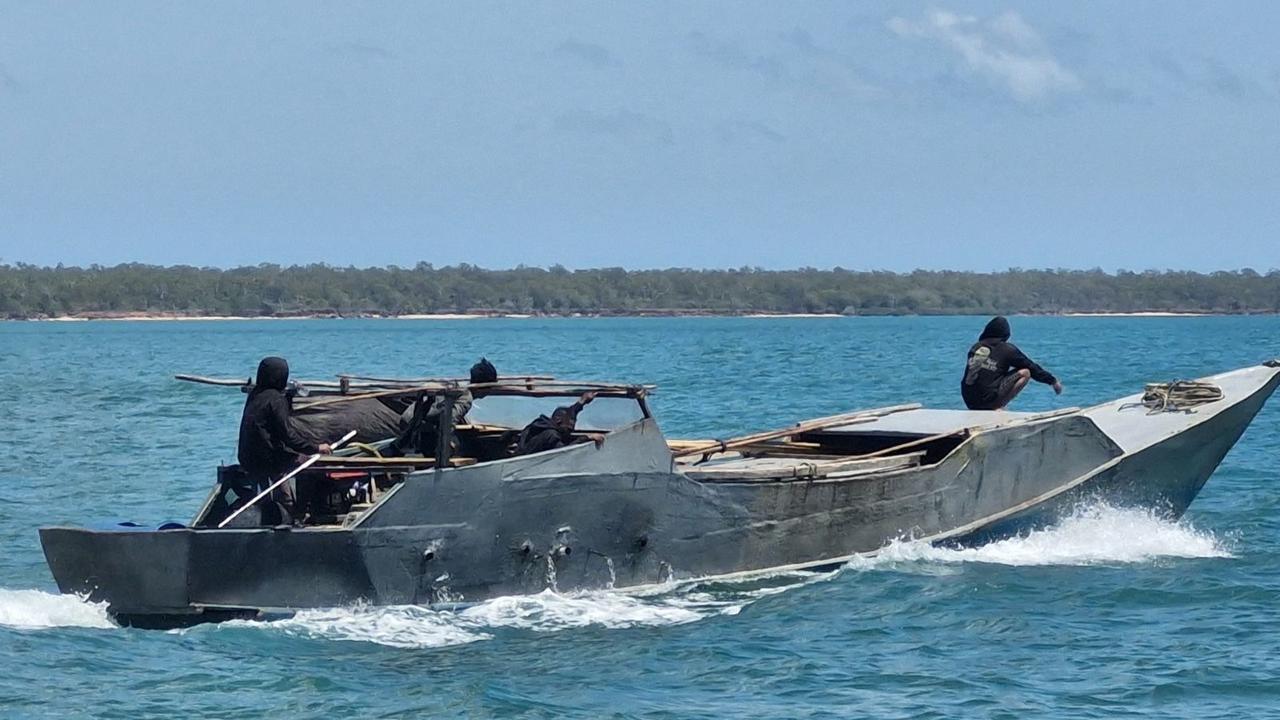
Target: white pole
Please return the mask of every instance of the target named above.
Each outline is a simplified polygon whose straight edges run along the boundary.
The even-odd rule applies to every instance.
[[[293,470],[262,491],[248,502],[218,524],[217,528],[223,528],[236,517],[270,493],[275,489],[309,467],[320,459],[322,455],[318,453],[309,457]],[[353,429],[332,445],[331,449],[335,450],[350,440],[357,434]]]

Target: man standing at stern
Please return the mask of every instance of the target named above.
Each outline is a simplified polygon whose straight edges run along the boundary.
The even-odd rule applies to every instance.
[[[328,444],[315,444],[299,434],[291,425],[292,405],[286,393],[289,371],[286,359],[278,357],[266,357],[260,362],[255,383],[246,401],[239,430],[238,461],[256,488],[265,488],[277,477],[295,467],[303,456],[318,453],[327,454],[332,450]],[[288,502],[288,491],[283,491],[281,499]]]

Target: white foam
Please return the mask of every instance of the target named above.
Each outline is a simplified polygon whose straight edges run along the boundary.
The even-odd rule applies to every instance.
[[[428,648],[452,646],[492,639],[494,629],[505,628],[536,632],[554,632],[586,627],[619,628],[684,624],[714,614],[735,614],[742,605],[642,599],[608,591],[562,594],[547,590],[535,595],[494,598],[458,611],[436,610],[418,606],[363,606],[301,611],[291,618],[269,622],[235,621],[224,623],[222,627],[255,628],[308,638],[365,642],[399,648]]]
[[[1222,558],[1233,556],[1222,542],[1211,533],[1198,530],[1185,521],[1171,521],[1144,510],[1115,508],[1100,505],[1081,509],[1054,526],[1022,536],[1003,540],[972,548],[945,548],[918,541],[896,541],[873,555],[856,559],[848,564],[853,569],[872,569],[897,566],[906,563],[940,563],[945,564],[974,562],[1014,566],[1123,564],[1148,562],[1162,558]]]
[[[25,629],[37,629],[63,627],[116,628],[108,617],[105,603],[90,603],[75,595],[53,594],[37,590],[18,590],[0,589],[0,625]]]
[[[427,648],[460,645],[490,638],[488,634],[457,622],[457,614],[444,611],[437,611],[415,606],[395,606],[373,607],[361,606],[348,608],[337,608],[300,611],[292,618],[264,623],[252,621],[234,621],[224,624],[230,627],[247,627],[266,628],[301,637],[366,642],[400,648]]]
[[[684,607],[660,600],[653,601],[611,592],[586,592],[560,595],[547,590],[536,595],[500,597],[475,605],[460,612],[461,618],[490,627],[510,627],[542,632],[550,632],[579,627],[596,626],[607,628],[622,628],[642,626],[657,626],[688,623],[701,619],[705,615],[691,607]]]

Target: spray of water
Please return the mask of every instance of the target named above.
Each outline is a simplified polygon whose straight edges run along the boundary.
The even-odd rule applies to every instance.
[[[108,618],[105,603],[89,603],[74,595],[58,595],[36,590],[18,590],[0,589],[0,626],[24,629],[40,629],[66,627],[107,628],[117,627]]]
[[[947,548],[916,541],[896,541],[877,553],[856,559],[848,565],[854,569],[898,568],[904,564],[928,565],[977,562],[1012,566],[1129,564],[1147,562],[1163,558],[1225,558],[1233,556],[1225,544],[1211,533],[1195,529],[1189,522],[1171,522],[1145,510],[1116,508],[1105,505],[1096,505],[1081,508],[1054,526],[1022,536],[994,542],[974,548]]]

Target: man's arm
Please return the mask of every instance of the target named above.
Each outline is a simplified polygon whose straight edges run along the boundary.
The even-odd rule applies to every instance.
[[[271,399],[265,412],[264,424],[272,441],[282,449],[299,454],[308,455],[320,452],[321,446],[314,444],[296,431],[289,421],[289,410],[288,401],[281,395]]]
[[[586,405],[591,403],[597,396],[597,391],[589,391],[582,394],[576,402],[569,407],[570,412],[572,413],[576,421],[577,416]]]
[[[1030,371],[1032,379],[1045,384],[1059,386],[1057,378],[1051,373],[1025,355],[1019,348],[1011,343],[1006,343],[1009,351],[1008,361],[1011,367]]]

